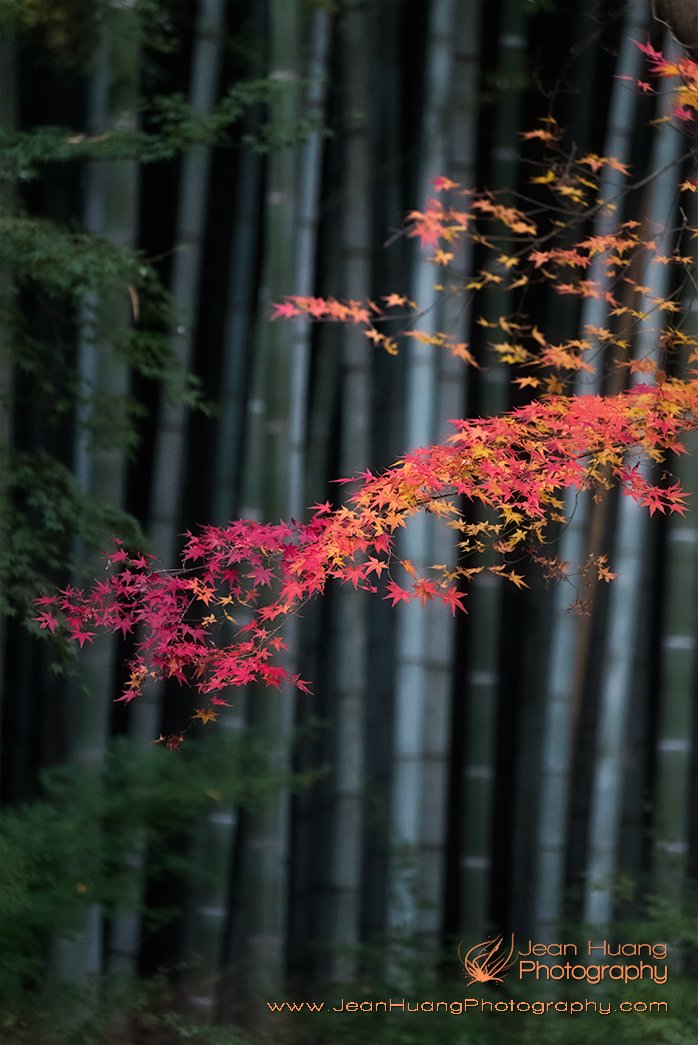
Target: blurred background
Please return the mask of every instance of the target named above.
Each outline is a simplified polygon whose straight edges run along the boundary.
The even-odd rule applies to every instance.
[[[698,225],[691,193],[677,194],[678,182],[692,174],[691,142],[665,121],[662,95],[635,85],[650,80],[635,38],[681,53],[641,0],[82,0],[0,0],[0,582],[1,586],[0,1039],[7,1043],[154,1042],[436,1042],[598,1041],[589,1021],[372,1019],[269,1017],[267,1000],[375,996],[382,990],[463,994],[457,948],[502,934],[548,942],[578,935],[671,942],[670,1015],[613,1024],[618,1041],[698,1042],[691,990],[698,936],[693,887],[698,869],[696,678],[698,532],[695,516],[650,519],[627,498],[579,499],[557,547],[560,559],[581,565],[605,550],[619,581],[598,587],[581,568],[574,585],[552,583],[531,563],[521,590],[486,572],[474,578],[465,614],[454,621],[445,607],[391,606],[350,587],[332,590],[287,627],[290,657],[314,693],[234,691],[216,725],[190,726],[195,697],[176,685],[153,685],[131,705],[115,704],[133,638],[100,638],[77,653],[40,638],[29,602],[38,592],[99,577],[113,534],[175,567],[184,531],[242,516],[274,522],[346,493],[331,480],[391,464],[404,449],[445,439],[449,418],[498,412],[523,401],[478,321],[511,313],[511,299],[495,287],[470,301],[436,295],[435,270],[400,232],[407,211],[425,206],[433,177],[518,192],[543,209],[544,155],[521,136],[554,115],[577,155],[612,156],[632,169],[631,181],[608,169],[600,190],[616,207],[586,224],[598,236],[629,218],[656,222],[659,254],[675,250],[680,222]],[[469,343],[480,370],[416,341],[392,358],[350,326],[269,319],[273,304],[289,294],[376,298],[394,291],[432,308],[424,321]],[[553,337],[572,337],[587,324],[624,331],[603,301],[560,297],[540,289],[527,302],[528,314]],[[453,537],[424,517],[405,536],[401,552],[418,567],[455,560]],[[600,367],[572,391],[618,391],[625,377]],[[698,455],[675,463],[686,488],[698,490]],[[647,291],[664,297],[670,289],[667,266],[656,265]],[[477,247],[461,251],[453,264],[477,272]],[[178,751],[152,741],[188,731]],[[690,295],[682,302],[689,331],[696,312]],[[648,348],[627,329],[638,355]]]

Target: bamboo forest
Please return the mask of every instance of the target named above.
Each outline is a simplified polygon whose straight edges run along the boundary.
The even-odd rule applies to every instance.
[[[10,1045],[417,1045],[698,1043],[698,600],[698,11],[691,0],[0,0],[0,1042]]]

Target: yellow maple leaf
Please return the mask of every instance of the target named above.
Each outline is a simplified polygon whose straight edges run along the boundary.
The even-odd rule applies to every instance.
[[[503,343],[491,343],[491,346],[498,355],[502,362],[512,364],[512,365],[525,362],[529,357],[529,353],[525,350],[523,346],[517,343],[501,342]]]
[[[523,575],[519,574],[513,571],[502,574],[513,583],[514,583],[517,588],[527,588],[528,586],[524,580]]]
[[[218,716],[216,712],[210,709],[197,708],[192,718],[200,720],[202,723],[206,724],[211,721],[216,721]]]
[[[582,190],[575,186],[562,184],[562,185],[557,186],[556,190],[559,194],[573,199],[575,202],[584,203],[586,198]]]
[[[448,265],[452,261],[454,256],[452,252],[448,252],[438,249],[431,260],[435,263],[441,265]]]
[[[556,180],[556,173],[552,170],[548,169],[544,174],[529,179],[531,184],[548,184]]]
[[[529,387],[536,388],[541,384],[540,379],[532,377],[527,376],[525,377],[519,377],[514,379],[514,383],[518,385],[520,388]]]
[[[551,376],[546,379],[546,390],[549,394],[556,395],[563,392],[565,387],[563,382],[554,376]]]

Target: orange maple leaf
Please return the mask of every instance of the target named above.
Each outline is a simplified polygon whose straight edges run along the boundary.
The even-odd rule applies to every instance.
[[[559,139],[557,135],[550,131],[542,128],[539,128],[524,132],[519,132],[523,140],[530,140],[537,139],[546,142],[553,142]]]

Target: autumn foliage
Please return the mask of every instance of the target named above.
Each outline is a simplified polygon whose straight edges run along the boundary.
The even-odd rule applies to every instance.
[[[524,562],[542,562],[548,576],[563,576],[576,565],[556,560],[553,539],[565,520],[565,491],[600,492],[616,487],[653,513],[685,512],[687,496],[667,470],[667,455],[683,453],[682,439],[698,423],[698,342],[682,330],[680,299],[685,282],[692,279],[688,241],[698,233],[687,225],[676,231],[674,252],[658,253],[658,230],[638,221],[621,221],[611,234],[594,235],[592,219],[600,213],[613,214],[617,201],[600,196],[600,177],[609,166],[631,183],[631,172],[611,156],[570,156],[556,121],[548,118],[524,136],[531,165],[534,198],[512,201],[512,193],[481,192],[440,177],[426,209],[407,214],[403,233],[418,240],[435,273],[439,292],[471,299],[495,286],[511,305],[498,319],[475,318],[493,360],[514,367],[513,383],[537,398],[500,416],[454,419],[452,434],[444,444],[411,449],[389,469],[337,480],[349,494],[343,502],[314,505],[307,522],[267,524],[243,519],[188,535],[179,571],[165,571],[148,555],[131,553],[120,545],[107,557],[108,573],[87,592],[70,587],[38,599],[38,624],[47,631],[64,630],[82,646],[102,630],[134,635],[137,649],[121,701],[135,700],[149,679],[175,679],[198,690],[197,719],[212,720],[231,686],[292,684],[305,691],[307,683],[284,666],[282,627],[287,617],[338,580],[397,604],[413,601],[439,603],[451,614],[466,608],[468,581],[487,570],[520,587],[525,585]],[[403,294],[391,292],[372,302],[292,295],[274,307],[273,318],[354,324],[371,344],[394,354],[413,339],[446,351],[475,367],[486,366],[484,354],[451,330],[420,329],[421,307]],[[585,325],[572,339],[541,330],[526,308],[531,292],[605,301],[608,326]],[[400,556],[399,532],[419,512],[429,512],[453,531],[459,554],[455,565],[433,565],[425,574]],[[655,77],[677,80],[675,118],[681,123],[695,120],[698,109],[698,66],[687,60],[672,65],[648,45],[641,45]],[[605,368],[626,375],[616,395],[575,395],[575,374]],[[674,274],[668,297],[654,295],[646,272],[656,265],[670,266]],[[634,351],[635,333],[650,323],[654,348],[643,357]],[[465,243],[479,260],[475,272],[458,271],[456,258]],[[604,555],[590,563],[599,580],[613,579]],[[690,179],[680,189],[696,191]]]

